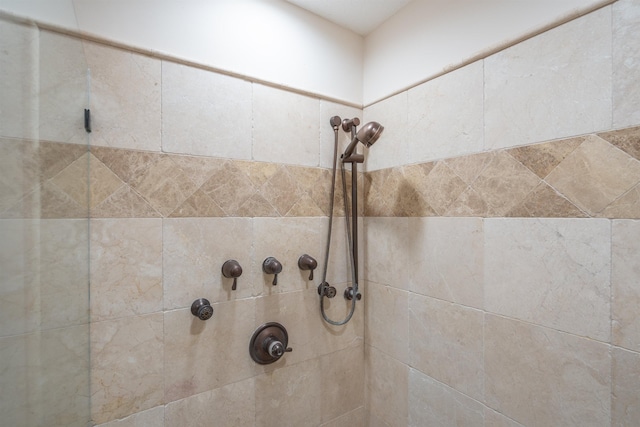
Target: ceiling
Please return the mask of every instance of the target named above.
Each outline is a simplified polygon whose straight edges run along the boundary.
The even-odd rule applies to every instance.
[[[342,27],[349,29],[354,32],[364,36],[371,32],[412,0],[285,0],[290,3],[294,4]]]

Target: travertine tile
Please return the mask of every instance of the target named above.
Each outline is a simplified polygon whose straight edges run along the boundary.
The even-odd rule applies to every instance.
[[[161,63],[158,59],[133,52],[85,41],[83,44],[88,66],[91,70],[91,108],[96,112],[92,127],[91,140],[92,145],[155,151],[161,151],[161,121],[163,113],[161,109]]]
[[[272,370],[257,377],[255,386],[256,398],[256,427],[269,427],[281,424],[284,420],[292,426],[307,427],[314,427],[320,424],[321,418],[321,408],[319,404],[321,396],[321,381],[320,360],[316,358],[295,365]],[[274,395],[273,390],[280,391]]]
[[[187,423],[191,425],[209,425],[213,423],[217,426],[240,427],[254,427],[256,418],[255,407],[255,379],[251,378],[198,394],[167,404],[165,414],[164,427],[182,427]]]
[[[363,406],[357,409],[339,417],[327,422],[322,424],[321,427],[346,427],[361,426],[365,426],[366,414]]]
[[[566,158],[556,168],[546,179],[548,183],[579,207],[592,215],[601,211],[640,181],[640,162],[596,136],[589,136],[583,143]]]
[[[632,219],[640,219],[640,184],[638,184],[608,206],[598,214],[598,217],[609,218]]]
[[[156,312],[162,310],[163,300],[162,273],[162,221],[158,219],[136,219],[109,219],[105,220],[95,219],[91,221],[91,312],[92,322]]]
[[[569,201],[563,197],[547,184],[542,181],[538,186],[531,191],[520,204],[505,214],[508,217],[557,217],[580,218],[589,217],[583,212]]]
[[[485,148],[501,148],[581,134],[611,128],[611,8],[603,8],[536,36],[484,59],[485,82]],[[533,98],[541,102],[530,102]]]
[[[353,345],[345,349],[320,357],[322,399],[321,397],[321,418],[322,422],[327,422],[344,414],[349,413],[357,408],[364,407],[364,346],[363,341],[359,340]]]
[[[406,270],[408,265],[412,266],[408,269],[409,288],[412,292],[480,309],[484,308],[483,285],[484,238],[482,220],[477,218],[409,218],[408,226],[409,234],[405,241],[405,248],[409,249],[402,264]]]
[[[18,140],[0,138],[0,212],[3,212],[17,203],[27,194],[37,187],[39,180],[40,168],[37,153],[37,147],[34,147],[32,143]]]
[[[408,92],[403,92],[368,107],[363,111],[363,125],[370,121],[377,121],[386,128],[374,146],[366,151],[359,147],[365,154],[364,170],[369,172],[386,168],[399,166],[411,163],[407,141],[408,105]]]
[[[17,203],[9,209],[2,213],[1,217],[9,219],[30,218],[87,218],[89,213],[86,202],[81,206],[69,195],[49,180],[24,197]]]
[[[206,194],[202,190],[198,189],[186,200],[171,213],[170,217],[176,218],[199,217],[222,217],[226,216],[225,212]]]
[[[29,387],[28,378],[29,369],[27,361],[29,335],[16,335],[0,338],[0,383],[12,386],[6,386],[0,387],[0,412],[2,415],[3,423],[16,426],[21,425],[28,425],[29,404],[28,403],[29,395],[28,391]]]
[[[485,415],[484,413],[485,421],[485,426],[490,427],[523,427],[521,424],[493,410],[489,408],[485,407]]]
[[[30,148],[37,150],[37,155],[34,155],[34,160],[38,160],[38,174],[41,181],[52,178],[67,167],[72,163],[87,153],[89,149],[87,145],[70,144],[62,143],[55,143],[44,141],[40,141],[36,143],[25,142],[26,145],[30,145]]]
[[[471,187],[469,187],[450,205],[449,209],[445,212],[444,216],[455,217],[463,217],[472,216],[481,217],[498,216],[493,208],[492,209],[479,193]]]
[[[394,288],[373,283],[367,283],[365,297],[365,308],[366,312],[365,333],[367,344],[404,363],[409,363],[409,293]]]
[[[410,366],[435,379],[475,399],[482,400],[484,396],[483,373],[483,315],[481,311],[411,293],[409,300],[409,348]],[[452,365],[451,360],[457,360]]]
[[[485,307],[487,311],[607,342],[610,337],[609,301],[610,297],[610,227],[608,221],[595,219],[486,219],[484,223],[485,239],[485,263],[484,267],[485,297]]]
[[[229,216],[239,216],[241,206],[249,200],[257,191],[255,186],[243,167],[243,163],[238,163],[231,161],[225,161],[219,168],[215,170],[211,177],[199,188],[206,194]]]
[[[438,213],[442,215],[467,187],[467,184],[450,169],[445,162],[437,162],[423,183],[423,187],[418,190],[428,204]]]
[[[572,138],[539,144],[535,144],[506,150],[509,154],[543,179],[565,158],[584,141],[584,137]]]
[[[483,61],[477,61],[471,64],[408,90],[408,124],[406,141],[393,140],[394,145],[401,143],[408,146],[408,158],[415,162],[420,162],[482,151],[484,147],[483,134]]]
[[[297,184],[297,182],[289,173],[286,168],[282,167],[259,189],[260,193],[277,211],[280,216],[284,216],[293,206],[303,194]]]
[[[92,154],[103,163],[115,174],[126,183],[130,184],[144,175],[145,171],[165,157],[165,155],[149,151],[129,150],[106,147],[93,146],[89,149]]]
[[[637,159],[640,160],[640,127],[635,127],[603,133],[599,133],[598,136],[624,151],[628,154]],[[638,8],[639,12],[640,8]]]
[[[445,159],[444,162],[468,185],[472,184],[492,160],[495,154],[495,151],[490,151],[488,152]]]
[[[640,6],[636,0],[621,0],[612,5],[613,43],[613,65],[612,69],[613,75],[613,128],[640,124],[640,91],[639,87],[640,65],[637,60],[639,53],[638,47],[640,43]]]
[[[255,160],[307,166],[319,166],[320,132],[319,124],[320,108],[320,103],[318,99],[254,83],[253,88],[253,134],[252,157]],[[249,128],[249,122],[244,127]]]
[[[163,317],[161,313],[130,317],[100,322],[92,322],[91,327],[91,354],[92,418],[97,424],[120,418],[157,406],[163,402],[163,362],[164,358],[163,339]]]
[[[255,301],[251,299],[213,304],[214,315],[205,322],[192,315],[189,308],[164,312],[164,398],[167,403],[249,378],[254,375],[255,363],[248,354],[248,344],[255,327]]]
[[[364,268],[363,275],[367,280],[405,290],[409,290],[409,270],[405,262],[407,254],[405,249],[416,242],[415,235],[410,233],[409,225],[410,221],[408,218],[389,218],[367,217],[363,219],[364,225],[364,235],[361,246],[364,258]]]
[[[203,185],[215,172],[219,170],[226,160],[221,158],[198,156],[176,155],[170,155],[169,157],[182,171],[193,182],[199,187]],[[237,165],[243,162],[238,161],[233,163]]]
[[[369,422],[370,426],[378,426],[403,427],[408,425],[408,405],[409,367],[374,348],[366,345],[365,350],[366,377],[365,390],[366,407],[372,417]],[[374,418],[380,421],[373,422]]]
[[[258,193],[254,193],[237,208],[234,215],[229,216],[250,217],[279,217],[280,215],[267,199]]]
[[[252,129],[252,84],[248,81],[185,65],[173,63],[165,60],[162,64],[162,151],[169,152],[222,157],[226,158],[251,159]]]
[[[409,426],[438,426],[442,427],[449,426],[463,427],[484,426],[484,417],[482,404],[433,379],[414,369],[410,369],[409,376]]]
[[[564,425],[599,426],[608,425],[610,416],[611,362],[608,345],[591,340],[533,325],[488,314],[485,325],[485,371],[486,405],[525,425]]]
[[[613,347],[612,352],[612,385],[611,414],[611,426],[632,426],[636,424],[640,418],[640,354]]]
[[[640,351],[640,321],[637,310],[640,300],[640,262],[637,257],[640,244],[640,223],[636,221],[613,220],[612,235],[612,246],[611,250],[612,264],[611,282],[612,290],[611,308],[612,328],[612,343],[635,351]]]
[[[163,216],[136,192],[127,185],[124,185],[114,192],[101,203],[90,209],[90,216],[93,218],[157,218]]]
[[[255,283],[259,277],[256,269],[261,267],[253,265],[254,255],[252,244],[253,222],[248,218],[187,218],[183,219],[164,219],[163,224],[163,266],[164,304],[166,309],[170,309],[190,307],[195,299],[206,297],[211,303],[254,296],[261,288]],[[243,269],[243,274],[238,278],[236,291],[231,290],[233,280],[222,276],[222,265],[229,259],[236,259]]]
[[[540,179],[533,173],[512,157],[506,153],[501,151],[496,154],[491,161],[473,183],[472,186],[477,193],[486,203],[493,215],[502,215],[508,212],[520,203],[526,196],[531,191],[540,183]]]
[[[165,410],[164,406],[159,406],[154,408],[139,412],[123,419],[111,421],[97,426],[98,427],[163,427],[165,424],[165,415],[164,417]]]

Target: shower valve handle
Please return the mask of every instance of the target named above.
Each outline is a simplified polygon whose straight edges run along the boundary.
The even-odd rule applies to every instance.
[[[237,290],[237,278],[241,276],[243,271],[238,261],[234,260],[227,260],[222,266],[222,273],[224,277],[229,278],[233,278],[232,290]]]
[[[278,274],[282,271],[282,265],[275,257],[269,257],[264,260],[262,268],[264,273],[269,274],[275,274],[274,279],[272,285],[275,286],[277,285],[277,278]]]
[[[314,258],[307,254],[303,254],[298,260],[298,265],[301,270],[310,270],[310,273],[309,280],[313,280],[313,272],[317,267],[318,263],[317,262]]]

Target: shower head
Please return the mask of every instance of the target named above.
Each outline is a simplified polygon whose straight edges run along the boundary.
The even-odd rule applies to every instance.
[[[342,157],[345,162],[354,152],[358,142],[360,142],[367,147],[372,146],[377,140],[384,129],[384,127],[377,122],[373,121],[364,125],[358,132],[354,134],[351,142],[345,151]]]

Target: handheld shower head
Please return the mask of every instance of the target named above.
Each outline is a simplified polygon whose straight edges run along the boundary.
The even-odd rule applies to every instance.
[[[345,151],[342,157],[344,162],[351,157],[355,150],[358,142],[360,142],[367,147],[371,147],[376,142],[385,128],[377,122],[373,121],[364,125],[353,137],[351,142]]]

